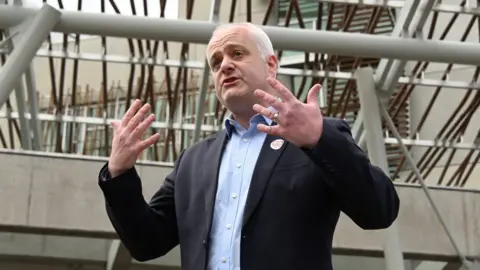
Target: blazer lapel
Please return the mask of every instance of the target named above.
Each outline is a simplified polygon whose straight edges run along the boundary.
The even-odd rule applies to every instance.
[[[218,180],[218,176],[220,165],[226,141],[226,133],[224,129],[223,131],[219,132],[217,137],[213,139],[207,151],[204,156],[205,160],[201,181],[203,181],[204,187],[205,218],[205,230],[208,236],[210,229],[213,216],[214,207],[217,187]]]
[[[267,135],[256,164],[252,177],[244,212],[243,221],[244,226],[249,220],[259,202],[270,179],[274,168],[278,160],[282,154],[288,142],[277,136]],[[278,148],[277,148],[280,144],[282,145]]]

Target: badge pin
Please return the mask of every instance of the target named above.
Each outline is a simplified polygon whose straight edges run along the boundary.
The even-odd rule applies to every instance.
[[[284,142],[285,141],[281,139],[277,139],[277,140],[272,141],[270,146],[273,150],[277,150],[281,148],[283,146]]]

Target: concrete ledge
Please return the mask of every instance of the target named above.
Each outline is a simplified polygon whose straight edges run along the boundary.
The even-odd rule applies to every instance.
[[[35,153],[8,151],[1,150],[0,155],[0,170],[3,175],[0,185],[0,230],[14,232],[25,232],[35,234],[81,236],[95,238],[115,238],[115,233],[105,213],[103,197],[96,183],[98,171],[106,160],[102,158],[72,157],[55,154],[42,155]],[[456,254],[453,248],[420,187],[398,184],[397,188],[402,202],[400,215],[397,222],[403,249],[407,258],[451,261],[456,260]],[[470,258],[480,258],[480,196],[480,191],[474,190],[442,188],[431,188],[431,193],[461,249]],[[342,216],[334,238],[334,250],[335,254],[381,256],[385,231],[364,231],[357,227],[349,218]],[[150,198],[163,182],[163,178],[171,169],[171,165],[163,164],[144,163],[136,166],[142,178],[146,198]]]
[[[108,248],[110,244],[111,240],[100,239],[58,236],[32,235],[13,233],[0,233],[0,269],[9,269],[28,270],[33,269],[37,270],[72,269],[104,270],[108,254]],[[383,258],[379,258],[352,256],[343,256],[335,255],[332,257],[335,270],[367,269],[370,270],[384,270],[384,262]],[[179,262],[179,253],[177,248],[162,258],[142,263],[133,260],[131,270],[181,270],[178,266]],[[406,264],[410,263],[406,260]]]

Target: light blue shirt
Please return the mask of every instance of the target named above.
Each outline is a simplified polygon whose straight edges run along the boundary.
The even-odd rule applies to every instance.
[[[256,115],[250,121],[250,126],[247,131],[237,122],[228,117],[225,122],[225,127],[229,141],[225,148],[222,159],[219,172],[218,182],[210,240],[210,244],[209,261],[207,269],[212,270],[240,270],[240,245],[244,208],[246,201],[254,168],[266,137],[266,134],[257,130],[257,124],[261,123],[270,125],[272,121],[268,118],[261,115]]]

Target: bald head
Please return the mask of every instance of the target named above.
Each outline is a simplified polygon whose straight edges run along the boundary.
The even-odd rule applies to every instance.
[[[264,30],[257,26],[251,23],[245,22],[236,23],[226,24],[221,25],[216,28],[212,35],[212,40],[218,34],[222,32],[231,30],[237,28],[241,28],[246,30],[249,36],[255,44],[262,59],[266,60],[269,56],[274,55],[274,50],[271,41],[268,36],[264,31]],[[209,57],[207,49],[207,58]]]

